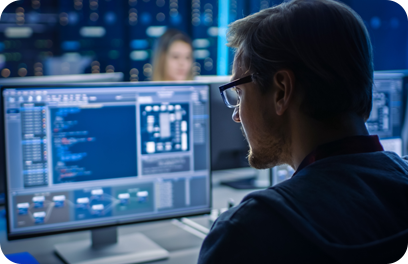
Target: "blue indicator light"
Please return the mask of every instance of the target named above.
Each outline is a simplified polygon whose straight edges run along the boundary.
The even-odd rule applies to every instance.
[[[152,19],[151,15],[149,13],[145,12],[143,13],[142,14],[140,19],[141,21],[141,23],[146,25],[151,23]]]
[[[181,23],[182,22],[182,18],[178,13],[177,15],[171,16],[171,19],[170,20],[172,24],[177,25]]]
[[[116,20],[117,20],[116,18],[116,14],[113,12],[107,12],[105,15],[105,20],[106,24],[111,25],[115,24]]]

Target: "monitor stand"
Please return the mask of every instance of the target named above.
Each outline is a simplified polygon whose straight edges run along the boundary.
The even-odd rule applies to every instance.
[[[140,263],[156,260],[168,258],[169,252],[161,247],[144,235],[140,233],[135,233],[127,235],[122,235],[118,236],[116,227],[111,227],[105,228],[91,230],[91,240],[86,240],[63,243],[55,245],[55,251],[66,263],[73,264],[117,264]]]

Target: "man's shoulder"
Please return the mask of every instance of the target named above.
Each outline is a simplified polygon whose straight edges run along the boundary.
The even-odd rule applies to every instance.
[[[407,166],[408,162],[408,156],[401,157],[394,152],[386,151],[375,151],[377,152],[356,153],[352,154],[338,155],[322,159],[315,162],[312,164],[331,163],[349,163],[360,164],[364,165],[368,163],[372,163],[380,160],[387,163],[401,163]],[[382,164],[378,164],[380,166]]]
[[[321,174],[344,175],[344,174],[351,175],[388,175],[401,176],[406,178],[408,175],[408,156],[402,157],[398,156],[396,153],[387,151],[379,151],[377,152],[342,155],[330,157],[317,161],[301,170],[297,175],[313,175],[320,176]]]
[[[236,223],[242,219],[242,216],[247,215],[251,212],[255,210],[255,207],[259,206],[257,201],[254,199],[247,199],[236,206],[231,208],[227,211],[222,214],[221,214],[217,220],[217,222],[219,222],[224,221],[222,222],[228,221],[232,223]]]
[[[200,259],[199,263],[270,263],[272,257],[275,262],[280,263],[299,263],[303,261],[306,263],[329,263],[330,261],[321,261],[327,259],[326,253],[322,252],[300,232],[273,206],[261,200],[258,196],[279,196],[275,190],[267,189],[268,190],[259,191],[252,193],[241,203],[237,206],[230,209],[219,217],[213,226],[203,245],[200,255]],[[296,254],[291,254],[291,252],[296,252]],[[273,256],[270,255],[272,250]]]
[[[255,222],[259,222],[264,219],[270,222],[279,217],[279,215],[275,213],[271,213],[272,208],[271,208],[270,204],[262,202],[263,201],[257,198],[260,196],[267,195],[269,199],[277,198],[280,195],[273,189],[268,189],[266,190],[256,191],[246,196],[240,204],[230,209],[222,214],[217,220],[217,222],[229,222],[230,224],[243,226],[248,224],[252,226]]]

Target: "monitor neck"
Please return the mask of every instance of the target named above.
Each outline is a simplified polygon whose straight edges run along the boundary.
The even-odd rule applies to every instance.
[[[100,228],[91,230],[91,238],[92,248],[98,248],[110,245],[115,244],[118,242],[117,229],[116,225],[115,227]]]

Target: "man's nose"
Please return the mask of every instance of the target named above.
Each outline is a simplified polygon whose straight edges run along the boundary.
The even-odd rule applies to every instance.
[[[237,108],[234,108],[234,111],[232,115],[232,118],[234,122],[239,123],[241,122],[239,114],[239,107],[235,107]]]

